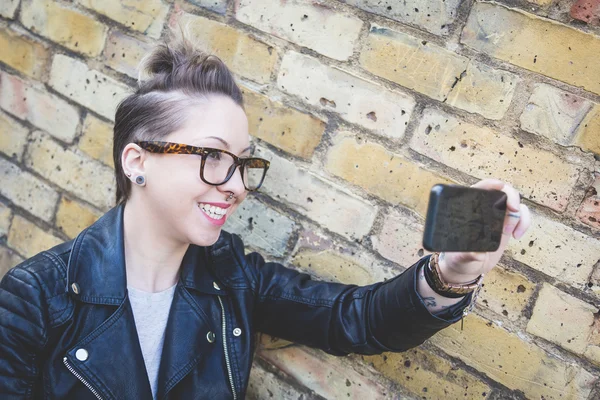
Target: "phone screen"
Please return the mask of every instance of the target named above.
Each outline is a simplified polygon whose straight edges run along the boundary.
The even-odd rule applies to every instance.
[[[431,190],[427,213],[423,244],[428,251],[485,252],[497,250],[500,244],[506,209],[506,194],[498,190],[487,190],[456,185],[439,185],[434,186]]]

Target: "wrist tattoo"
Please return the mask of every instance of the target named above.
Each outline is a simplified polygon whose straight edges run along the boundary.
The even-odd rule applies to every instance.
[[[438,258],[438,262],[444,260],[445,256],[445,253],[443,252],[441,253],[440,254]]]
[[[425,305],[428,307],[436,307],[437,304],[434,297],[423,297],[424,302],[425,300]]]

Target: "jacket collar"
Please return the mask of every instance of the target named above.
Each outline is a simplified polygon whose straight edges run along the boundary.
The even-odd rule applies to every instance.
[[[125,269],[123,215],[125,205],[118,205],[105,214],[97,221],[78,235],[72,246],[67,268],[67,290],[79,300],[90,303],[112,305],[118,305],[125,299],[127,286]],[[224,291],[216,289],[213,283],[217,280],[210,269],[209,254],[212,248],[190,245],[182,261],[180,272],[180,280],[185,287],[209,294],[224,294]]]

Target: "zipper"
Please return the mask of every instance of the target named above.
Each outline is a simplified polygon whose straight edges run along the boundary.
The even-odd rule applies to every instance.
[[[79,380],[95,395],[97,399],[102,400],[102,398],[92,386],[79,374],[68,364],[67,357],[63,357],[63,362],[70,372]]]
[[[226,337],[226,322],[225,311],[223,303],[220,297],[221,296],[217,296],[221,306],[222,312],[222,324],[223,344],[226,363],[230,383],[233,395],[233,399],[236,400],[237,398],[235,388],[233,383],[233,379],[228,353]]]

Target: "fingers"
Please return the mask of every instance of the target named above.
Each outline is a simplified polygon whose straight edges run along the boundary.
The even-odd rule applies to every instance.
[[[488,178],[480,181],[471,186],[471,187],[483,189],[492,189],[501,190],[505,185],[506,184],[502,181],[497,179]]]
[[[531,225],[531,214],[528,208],[525,204],[520,204],[520,219],[518,224],[516,228],[513,232],[513,237],[517,240],[521,238]]]
[[[508,184],[505,184],[501,190],[507,194],[507,211],[517,213],[521,212],[519,207],[520,201],[520,197],[518,191]]]

